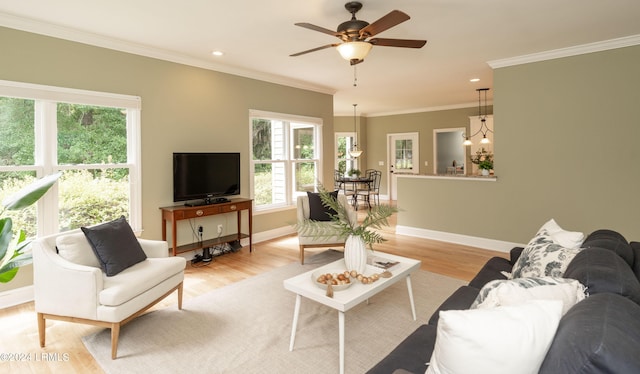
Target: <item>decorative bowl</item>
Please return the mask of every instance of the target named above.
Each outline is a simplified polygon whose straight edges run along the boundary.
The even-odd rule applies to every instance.
[[[340,275],[344,273],[346,269],[324,269],[315,271],[311,275],[311,279],[314,284],[323,290],[327,290],[327,284],[319,282],[318,279],[320,276],[325,274]],[[339,291],[344,290],[350,287],[354,283],[355,279],[349,278],[349,283],[333,285],[332,286],[333,291]]]

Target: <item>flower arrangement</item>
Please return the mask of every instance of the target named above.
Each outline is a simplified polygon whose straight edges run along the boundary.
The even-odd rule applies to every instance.
[[[483,147],[475,153],[477,154],[471,156],[471,163],[478,165],[479,168],[483,170],[488,170],[493,169],[493,153],[489,152]]]

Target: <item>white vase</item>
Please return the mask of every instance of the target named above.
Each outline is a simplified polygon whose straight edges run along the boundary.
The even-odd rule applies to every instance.
[[[367,254],[366,244],[365,243],[361,236],[349,235],[346,240],[345,244],[344,257],[346,267],[348,271],[355,270],[360,274],[364,274],[366,268]]]
[[[489,176],[490,173],[488,169],[481,169],[481,172],[482,176]]]

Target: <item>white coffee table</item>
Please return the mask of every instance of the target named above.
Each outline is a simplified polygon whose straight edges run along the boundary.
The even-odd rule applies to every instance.
[[[344,313],[359,304],[401,280],[406,280],[407,287],[413,320],[416,320],[416,315],[410,275],[420,268],[421,261],[384,253],[376,252],[374,256],[400,262],[389,270],[394,274],[389,278],[381,278],[372,284],[363,284],[356,280],[352,280],[353,284],[347,289],[335,292],[332,298],[326,296],[326,291],[314,284],[311,274],[317,271],[334,273],[346,270],[343,259],[331,263],[283,281],[285,289],[295,293],[296,297],[290,342],[290,351],[293,351],[300,308],[301,298],[305,297],[337,310],[338,312],[340,373],[344,374],[344,360],[345,322]],[[375,273],[382,273],[382,269],[368,265],[364,275],[370,276]]]

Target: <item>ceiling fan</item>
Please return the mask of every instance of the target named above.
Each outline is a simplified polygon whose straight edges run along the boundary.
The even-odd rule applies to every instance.
[[[343,58],[350,61],[351,66],[362,62],[371,49],[373,45],[384,46],[410,48],[421,48],[426,44],[426,40],[397,39],[379,38],[370,38],[411,18],[405,13],[397,10],[394,10],[371,24],[365,21],[356,19],[355,15],[362,7],[362,3],[355,1],[345,3],[345,7],[352,15],[351,19],[340,24],[335,31],[331,30],[308,23],[295,23],[295,25],[334,36],[340,39],[343,42],[330,44],[289,55],[293,57],[332,47],[336,47]]]

